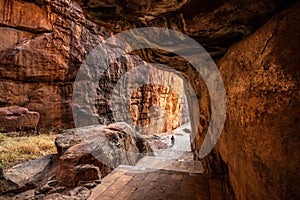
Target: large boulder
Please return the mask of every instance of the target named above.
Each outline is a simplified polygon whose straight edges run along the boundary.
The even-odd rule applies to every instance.
[[[40,116],[38,112],[29,111],[27,108],[16,106],[12,106],[10,107],[6,107],[0,108],[0,130],[4,132],[13,131],[14,131],[35,130],[37,127],[39,122]]]
[[[78,185],[80,182],[97,180],[111,172],[111,170],[121,164],[134,165],[142,155],[151,152],[151,148],[147,144],[147,142],[140,137],[138,137],[126,123],[115,123],[107,126],[99,125],[91,126],[68,130],[56,139],[55,143],[59,153],[59,158],[57,171],[57,175],[56,177],[60,185],[71,187]]]
[[[133,131],[127,123],[115,123],[107,126],[101,125],[92,126],[66,130],[63,134],[58,137],[55,142],[58,152],[56,155],[50,155],[31,161],[23,163],[6,170],[5,177],[2,168],[0,168],[0,192],[8,196],[22,193],[16,196],[17,199],[22,199],[26,196],[30,196],[43,199],[51,198],[62,193],[70,193],[68,198],[75,196],[79,199],[78,195],[88,196],[90,188],[94,187],[101,182],[101,178],[110,173],[112,169],[121,164],[134,165],[142,156],[152,154],[152,150],[147,140]],[[71,190],[78,185],[77,189]]]

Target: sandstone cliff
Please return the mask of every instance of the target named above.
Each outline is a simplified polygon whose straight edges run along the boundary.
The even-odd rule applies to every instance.
[[[2,14],[0,20],[0,107],[2,107],[18,105],[40,113],[40,119],[38,128],[46,130],[52,129],[69,128],[74,127],[72,112],[72,96],[73,84],[78,70],[86,55],[103,40],[111,35],[110,30],[105,30],[84,17],[83,12],[76,2],[60,0],[56,1],[3,1],[0,1],[0,11]],[[99,115],[99,122],[107,124],[113,122],[112,116],[111,105],[108,103],[111,95],[111,89],[122,75],[128,70],[137,66],[142,62],[139,58],[127,56],[114,63],[99,80],[101,93],[97,99],[95,105]],[[167,126],[170,128],[162,128],[158,132],[174,129],[180,124],[180,107],[169,115],[168,120],[163,120],[161,125],[165,126],[168,122],[173,121],[175,125]],[[169,107],[166,112],[170,112],[172,108]],[[178,97],[178,101],[182,98],[182,95]],[[142,113],[137,115],[141,119]],[[173,103],[180,104],[177,100]],[[169,98],[170,103],[173,101]]]
[[[15,1],[7,1],[1,0],[0,3],[0,51],[0,107],[15,105],[22,106],[40,113],[40,120],[39,127],[44,128],[66,128],[74,126],[72,120],[71,99],[73,82],[80,64],[89,50],[90,50],[105,36],[105,32],[98,30],[98,27],[89,21],[83,16],[81,8],[75,3],[71,1]]]

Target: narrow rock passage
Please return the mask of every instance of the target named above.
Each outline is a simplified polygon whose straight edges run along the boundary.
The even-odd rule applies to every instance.
[[[168,199],[172,200],[179,199],[212,200],[223,199],[222,186],[220,180],[207,178],[204,174],[199,161],[194,161],[192,153],[189,147],[189,134],[184,131],[189,128],[189,124],[186,124],[173,131],[175,140],[174,145],[170,148],[155,153],[155,156],[145,156],[135,166],[121,165],[110,174],[103,179],[101,184],[94,188],[90,197],[89,200],[108,200],[117,199],[122,200],[126,199],[133,200],[143,200],[147,199],[156,200],[163,200]]]

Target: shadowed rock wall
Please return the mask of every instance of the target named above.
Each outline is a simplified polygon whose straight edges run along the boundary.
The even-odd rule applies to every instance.
[[[300,161],[300,147],[299,130],[300,110],[299,106],[300,100],[300,67],[299,51],[300,35],[299,16],[300,4],[298,3],[274,17],[267,23],[247,38],[231,47],[219,64],[226,88],[227,94],[227,117],[224,129],[216,149],[227,166],[229,171],[229,180],[237,199],[298,199],[300,195],[299,167]]]

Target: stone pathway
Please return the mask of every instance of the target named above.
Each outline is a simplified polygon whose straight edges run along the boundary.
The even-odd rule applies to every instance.
[[[149,171],[136,167],[123,167],[121,166],[115,170],[109,175],[102,180],[102,183],[92,190],[92,193],[88,200],[123,200],[127,199],[132,200],[143,200],[147,199],[152,200],[180,200],[178,199],[186,200],[222,200],[223,198],[221,181],[214,179],[207,179],[204,175],[197,173],[182,172],[166,170]]]
[[[155,153],[155,156],[145,156],[134,166],[122,165],[117,168],[110,174],[103,178],[102,183],[93,189],[89,200],[148,200],[146,199],[153,200],[186,200],[222,200],[223,198],[221,182],[217,179],[208,179],[205,175],[201,174],[203,170],[199,161],[194,161],[192,152],[190,152],[189,145],[189,134],[181,130],[187,128],[189,128],[189,124],[187,124],[174,131],[175,135],[175,142],[172,148]]]

